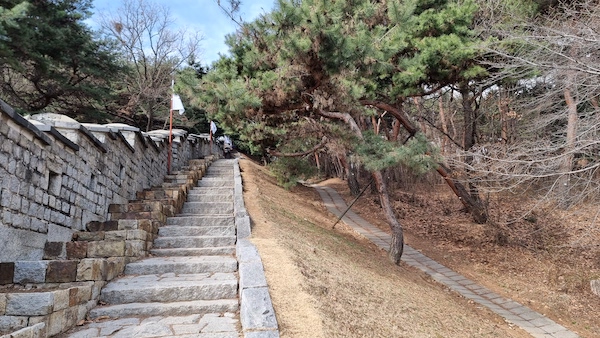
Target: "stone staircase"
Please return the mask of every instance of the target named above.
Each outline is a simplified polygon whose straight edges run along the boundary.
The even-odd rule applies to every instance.
[[[129,335],[139,337],[166,337],[193,333],[201,336],[238,337],[242,331],[239,320],[238,279],[238,261],[236,257],[236,230],[234,210],[234,164],[232,160],[218,160],[211,165],[196,186],[190,190],[180,214],[167,218],[166,225],[159,228],[158,235],[154,240],[151,256],[126,265],[124,275],[111,281],[102,289],[99,299],[101,305],[89,311],[89,319],[94,322],[66,334],[62,337],[90,337],[95,336],[118,337]],[[176,328],[182,326],[194,332],[181,332]],[[211,321],[220,320],[220,324],[208,325]],[[131,322],[127,318],[138,319]]]
[[[194,160],[183,170],[167,176],[161,186],[138,192],[135,200],[109,206],[109,221],[88,223],[86,231],[75,233],[71,242],[47,242],[43,261],[0,263],[0,338],[33,338],[64,337],[75,338],[108,337],[213,337],[278,338],[279,331],[260,257],[256,248],[249,239],[251,233],[250,220],[243,201],[241,176],[237,160],[210,159]]]

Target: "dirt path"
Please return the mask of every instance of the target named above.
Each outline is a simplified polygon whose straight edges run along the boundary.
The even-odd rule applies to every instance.
[[[261,254],[282,337],[511,337],[530,337],[527,333],[509,325],[497,315],[441,286],[419,271],[405,266],[395,266],[388,261],[384,252],[366,240],[352,236],[350,230],[338,225],[334,231],[330,229],[336,219],[326,211],[318,195],[313,189],[302,187],[287,191],[277,186],[275,180],[263,168],[248,160],[242,159],[240,165],[244,182],[244,200],[253,222],[253,241]]]

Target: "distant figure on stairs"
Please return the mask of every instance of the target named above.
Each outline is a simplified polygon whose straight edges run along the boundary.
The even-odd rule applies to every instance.
[[[231,152],[233,149],[233,145],[231,139],[226,135],[224,135],[217,138],[218,142],[222,144],[223,151],[225,158],[229,159],[232,158]]]

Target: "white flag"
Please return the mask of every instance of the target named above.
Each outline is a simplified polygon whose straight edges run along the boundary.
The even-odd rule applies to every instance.
[[[173,94],[172,97],[172,110],[177,111],[178,111],[180,115],[183,115],[185,111],[183,104],[179,95],[175,94]]]
[[[210,130],[212,134],[215,134],[217,132],[217,128],[216,124],[212,121],[210,123]]]

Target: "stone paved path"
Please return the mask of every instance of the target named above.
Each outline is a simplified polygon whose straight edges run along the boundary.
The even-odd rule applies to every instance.
[[[93,321],[62,336],[66,338],[109,337],[114,338],[121,337],[238,338],[278,338],[279,334],[260,258],[256,249],[247,239],[250,234],[250,222],[243,203],[241,181],[237,160],[218,160],[209,167],[206,174],[190,192],[181,214],[167,219],[167,224],[160,228],[151,252],[153,256],[127,264],[124,275],[107,284],[101,291],[100,300],[104,305],[91,309],[89,316]]]
[[[537,338],[575,338],[579,336],[575,333],[525,306],[503,297],[438,263],[405,244],[402,261],[425,272],[434,279],[467,298],[489,309],[504,318],[508,322],[521,328]],[[391,239],[391,236],[368,222],[350,210],[345,215],[342,220],[349,226],[384,250],[388,250]],[[320,195],[329,211],[338,217],[346,210],[347,206],[345,202],[335,190],[325,186],[313,185]]]

